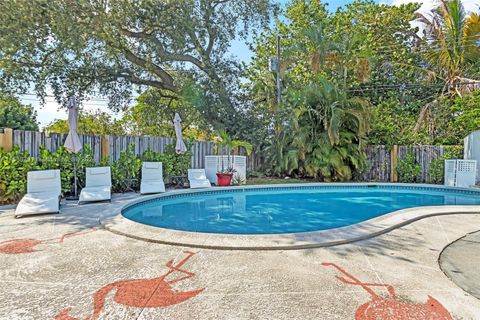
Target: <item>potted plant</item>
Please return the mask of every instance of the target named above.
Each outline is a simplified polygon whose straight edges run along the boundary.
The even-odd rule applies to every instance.
[[[226,170],[219,171],[216,173],[217,179],[217,185],[220,186],[230,186],[232,181],[233,176],[236,170],[231,167],[228,168],[224,169]]]
[[[233,176],[236,171],[233,167],[233,164],[235,155],[233,155],[233,162],[231,155],[234,149],[242,147],[246,150],[247,155],[249,155],[253,148],[251,144],[245,141],[238,140],[234,140],[229,136],[225,130],[222,129],[217,131],[219,137],[217,141],[220,148],[221,160],[221,169],[217,171],[216,175],[217,177],[217,186],[231,186]],[[223,153],[225,150],[227,153],[227,164],[225,164]]]

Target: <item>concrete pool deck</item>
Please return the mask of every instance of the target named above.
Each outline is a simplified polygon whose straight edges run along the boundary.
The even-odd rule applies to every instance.
[[[0,319],[83,319],[92,315],[100,319],[355,319],[356,315],[386,312],[393,316],[384,319],[480,319],[480,301],[456,285],[443,273],[438,264],[439,255],[447,245],[471,232],[478,230],[480,225],[480,214],[460,214],[428,217],[370,239],[332,247],[297,250],[246,251],[197,249],[146,242],[115,234],[99,228],[99,221],[111,218],[122,206],[139,197],[137,194],[114,195],[112,202],[81,205],[62,203],[62,214],[13,218],[13,209],[0,209]],[[366,284],[381,284],[384,286],[371,286]]]
[[[442,252],[439,260],[441,268],[449,278],[450,278],[460,287],[472,295],[480,299],[480,231],[476,231],[468,234],[447,246]]]
[[[307,232],[275,234],[232,234],[195,232],[170,229],[148,225],[125,218],[121,211],[152,203],[160,205],[173,199],[183,199],[187,202],[191,200],[191,196],[208,196],[215,195],[220,196],[236,194],[241,195],[244,191],[259,190],[273,190],[277,193],[288,195],[290,191],[299,189],[310,190],[322,190],[322,192],[333,192],[345,187],[364,191],[385,188],[402,192],[408,192],[412,190],[450,192],[454,193],[458,192],[480,196],[480,192],[469,189],[455,188],[441,186],[420,184],[416,185],[408,184],[373,183],[312,183],[307,184],[264,186],[214,187],[207,189],[186,189],[143,197],[132,201],[123,208],[119,208],[111,217],[106,217],[100,221],[103,228],[117,234],[140,240],[170,245],[177,245],[205,249],[236,250],[292,250],[334,246],[372,238],[419,220],[440,215],[480,213],[480,205],[460,205],[426,206],[402,209],[378,216],[352,225],[331,229]],[[150,217],[150,212],[142,209],[142,216]]]

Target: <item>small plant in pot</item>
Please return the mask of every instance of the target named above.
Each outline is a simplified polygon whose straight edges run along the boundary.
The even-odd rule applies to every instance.
[[[217,185],[220,186],[230,186],[232,181],[233,176],[236,171],[235,170],[233,167],[229,167],[225,169],[217,172],[216,174],[217,178]]]
[[[223,129],[217,131],[219,137],[217,141],[220,148],[221,162],[221,167],[218,169],[217,167],[217,186],[230,186],[232,183],[232,179],[236,171],[233,166],[233,164],[235,161],[235,154],[233,154],[233,162],[232,159],[232,154],[233,150],[238,148],[243,147],[248,155],[250,154],[253,148],[251,144],[245,141],[237,140],[233,140]],[[225,165],[224,152],[225,150],[227,153],[227,162]]]

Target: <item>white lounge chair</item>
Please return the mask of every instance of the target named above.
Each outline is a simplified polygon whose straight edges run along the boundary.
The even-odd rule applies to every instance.
[[[86,168],[86,186],[81,191],[79,198],[79,203],[84,202],[91,202],[100,201],[111,200],[111,188],[112,184],[111,179],[111,171],[110,167],[92,167],[90,168]]]
[[[15,217],[26,215],[52,213],[59,213],[59,205],[61,194],[61,183],[60,170],[43,170],[41,171],[32,171],[27,173],[27,192],[16,207],[15,213]]]
[[[188,169],[188,178],[190,186],[190,188],[210,188],[211,186],[210,182],[206,177],[205,169]]]
[[[140,189],[140,194],[148,194],[165,192],[165,185],[163,179],[163,168],[161,162],[143,162],[142,169],[142,173]]]

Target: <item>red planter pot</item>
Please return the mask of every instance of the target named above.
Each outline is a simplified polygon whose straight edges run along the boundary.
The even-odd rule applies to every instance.
[[[233,173],[216,173],[217,179],[217,185],[220,186],[230,186],[232,181]]]

